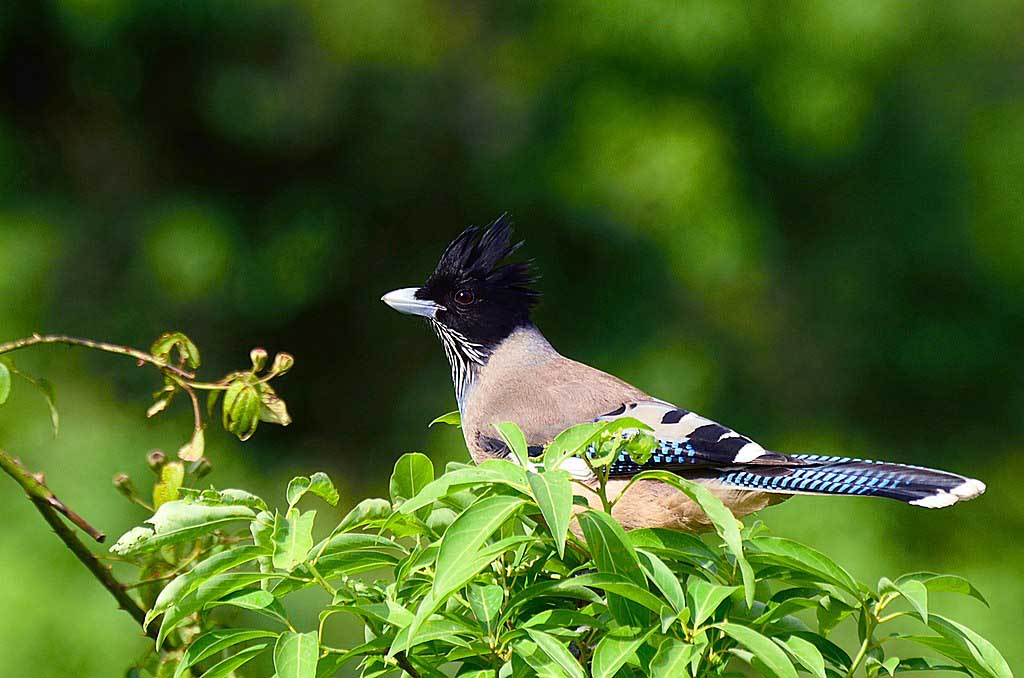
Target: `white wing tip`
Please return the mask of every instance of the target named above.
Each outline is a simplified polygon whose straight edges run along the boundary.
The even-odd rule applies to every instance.
[[[748,442],[737,452],[733,460],[734,463],[748,463],[766,454],[766,451],[759,444],[752,442]]]
[[[952,490],[952,494],[956,495],[961,500],[970,500],[980,495],[986,491],[986,485],[981,481],[969,478]]]
[[[982,482],[975,479],[965,479],[962,483],[948,491],[941,489],[937,490],[934,494],[909,502],[910,504],[927,508],[941,508],[950,506],[960,501],[966,501],[974,498],[985,492],[987,486]]]

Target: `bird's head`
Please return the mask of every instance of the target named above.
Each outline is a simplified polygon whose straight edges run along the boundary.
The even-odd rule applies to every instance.
[[[382,301],[400,312],[428,318],[442,339],[488,351],[498,344],[516,329],[530,323],[530,313],[539,296],[533,286],[535,279],[530,262],[504,263],[524,243],[511,240],[511,222],[505,214],[485,228],[468,227],[444,251],[434,271],[421,287],[398,289],[383,296]]]

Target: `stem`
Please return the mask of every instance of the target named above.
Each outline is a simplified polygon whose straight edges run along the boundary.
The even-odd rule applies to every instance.
[[[25,491],[29,499],[56,534],[98,581],[115,599],[121,608],[130,614],[141,627],[144,623],[146,612],[128,593],[124,586],[114,577],[110,569],[102,563],[63,521],[59,515],[64,515],[98,541],[103,541],[103,535],[60,502],[42,481],[41,477],[31,473],[17,460],[0,449],[0,468],[17,482]],[[150,627],[146,634],[155,639],[157,634],[156,627]]]
[[[865,636],[857,654],[854,658],[850,668],[847,674],[847,678],[852,678],[864,659],[871,644],[873,634],[877,624],[877,620],[871,610],[865,605],[863,608],[863,613],[869,616],[866,622]]]
[[[397,663],[407,674],[413,678],[421,678],[420,674],[410,662],[404,652],[397,652],[394,656]]]
[[[46,335],[34,334],[30,337],[0,344],[0,354],[5,353],[40,344],[62,344],[85,347],[134,358],[141,362],[150,364],[190,381],[194,379],[193,374],[159,359],[152,355],[129,347],[63,335]]]
[[[597,493],[602,503],[603,510],[610,515],[612,511],[613,503],[608,500],[606,487],[608,478],[607,469],[607,465],[596,468],[590,461],[587,454],[585,452],[579,456],[585,463],[592,474],[596,476],[598,483]]]
[[[317,569],[316,566],[311,563],[307,563],[307,567],[313,575],[316,582],[320,584],[333,598],[337,593],[336,589],[328,583]]]

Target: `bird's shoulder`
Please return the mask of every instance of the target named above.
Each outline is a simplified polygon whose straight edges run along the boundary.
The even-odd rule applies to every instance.
[[[546,444],[564,429],[579,423],[592,421],[623,403],[648,398],[645,393],[608,373],[552,352],[529,360],[505,360],[506,356],[497,355],[483,368],[475,386],[467,399],[463,413],[463,424],[468,435],[474,431],[493,436],[493,424],[509,421],[516,423],[525,432],[529,444]]]

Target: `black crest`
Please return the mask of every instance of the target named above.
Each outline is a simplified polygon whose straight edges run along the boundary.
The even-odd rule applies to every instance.
[[[416,295],[421,298],[433,300],[445,308],[435,316],[438,322],[464,335],[468,340],[485,345],[497,344],[516,328],[530,322],[530,311],[540,298],[534,287],[536,279],[531,261],[503,263],[523,245],[523,241],[513,242],[511,221],[506,213],[484,228],[472,226],[463,231],[444,251],[434,272]]]
[[[531,261],[499,265],[524,245],[523,241],[512,243],[512,223],[506,212],[484,229],[473,225],[466,229],[447,247],[431,277],[467,281],[476,280],[508,288],[514,288],[535,301],[539,294],[532,288],[536,281]]]

